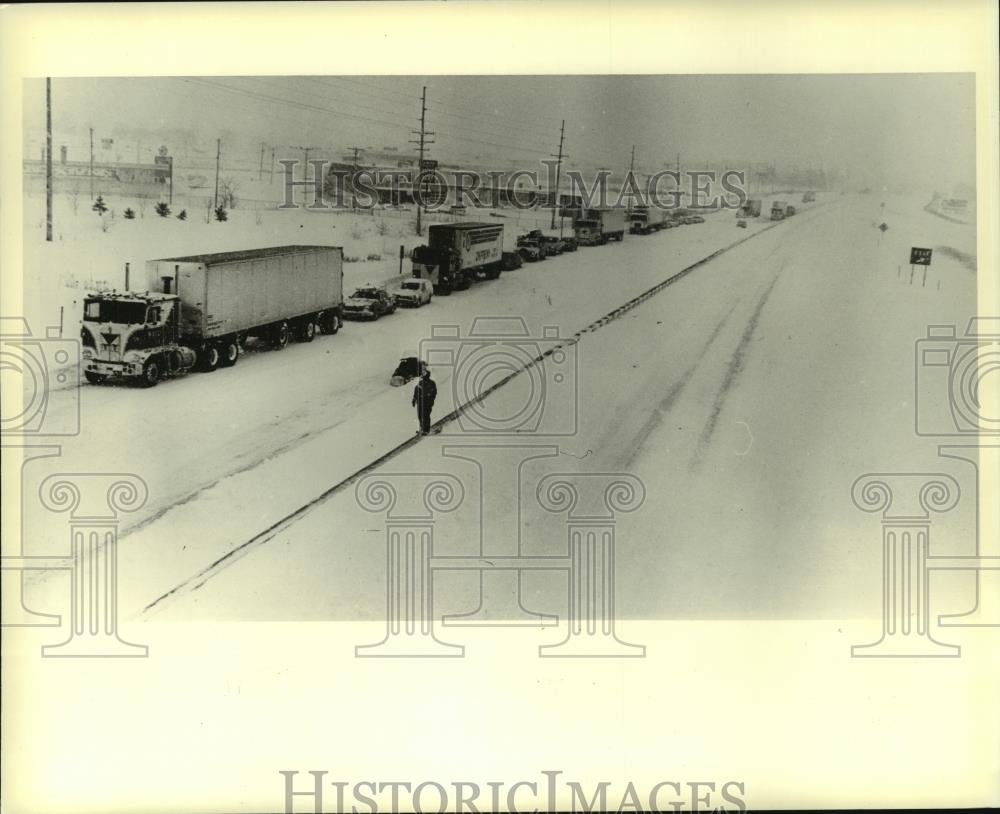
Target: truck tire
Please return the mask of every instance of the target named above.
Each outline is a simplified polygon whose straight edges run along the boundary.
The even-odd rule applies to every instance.
[[[221,354],[218,346],[213,343],[206,343],[198,353],[198,368],[203,372],[213,372],[218,368],[220,361]]]
[[[84,371],[85,377],[89,384],[97,385],[102,383],[107,379],[106,375],[90,371]]]
[[[287,321],[283,321],[272,326],[270,333],[270,342],[272,347],[276,350],[280,350],[286,347],[290,338],[290,329]]]
[[[145,362],[140,380],[141,386],[147,388],[155,386],[158,382],[161,374],[160,367],[157,359],[154,357]]]
[[[324,334],[331,335],[336,334],[340,328],[341,324],[341,318],[334,310],[328,312],[324,312],[320,319],[320,326]]]
[[[497,266],[486,271],[485,276],[486,280],[495,280],[499,278],[501,271],[501,267]]]
[[[237,362],[239,358],[239,346],[237,340],[233,339],[229,339],[221,343],[220,350],[219,366],[228,368],[234,366]]]
[[[316,327],[314,317],[310,316],[300,323],[296,332],[296,341],[303,343],[308,343],[314,340],[316,332]]]

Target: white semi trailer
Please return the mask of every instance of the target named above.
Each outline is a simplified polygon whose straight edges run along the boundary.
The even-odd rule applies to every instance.
[[[155,385],[160,378],[194,368],[207,372],[235,365],[246,338],[263,339],[276,349],[283,349],[293,337],[302,342],[312,341],[318,329],[327,334],[337,333],[342,323],[343,285],[343,255],[340,247],[296,245],[153,260],[146,263],[147,291],[102,292],[85,298],[81,334],[83,370],[88,381],[95,384],[111,379],[134,379],[147,386]]]
[[[434,293],[448,295],[454,290],[463,290],[469,287],[472,281],[479,278],[496,279],[504,268],[503,247],[504,225],[478,222],[465,222],[453,224],[435,224],[428,228],[428,244],[414,248],[411,254],[413,276],[432,281]]]

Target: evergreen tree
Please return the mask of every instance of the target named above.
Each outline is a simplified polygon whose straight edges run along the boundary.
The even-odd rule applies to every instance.
[[[100,194],[95,201],[92,206],[92,210],[96,212],[102,216],[109,209]]]
[[[171,211],[167,203],[163,202],[158,202],[154,208],[154,212],[161,217],[166,217],[170,215]]]
[[[228,217],[226,209],[222,206],[218,206],[215,210],[214,214],[217,221],[222,222],[226,221]]]
[[[184,221],[188,218],[187,217],[186,209],[182,209],[176,216],[178,220]]]
[[[130,207],[125,209],[123,214],[125,219],[135,219],[136,215],[135,211]]]

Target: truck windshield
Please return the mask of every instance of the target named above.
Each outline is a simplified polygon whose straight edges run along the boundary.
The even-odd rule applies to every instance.
[[[84,307],[84,320],[94,322],[109,322],[123,324],[144,324],[146,320],[147,306],[145,302],[107,299],[86,299]]]
[[[378,299],[378,292],[372,289],[358,289],[353,293],[353,298],[362,299],[368,299],[373,300]]]

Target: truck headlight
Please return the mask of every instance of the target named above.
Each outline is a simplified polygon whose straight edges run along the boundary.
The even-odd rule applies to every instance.
[[[92,349],[88,348],[83,348],[81,355],[82,359],[86,360],[90,360],[94,358],[94,353]]]

